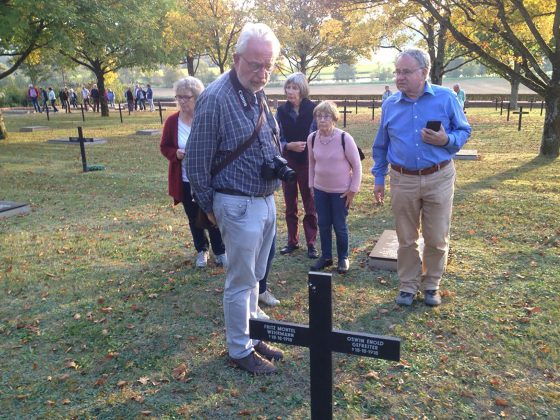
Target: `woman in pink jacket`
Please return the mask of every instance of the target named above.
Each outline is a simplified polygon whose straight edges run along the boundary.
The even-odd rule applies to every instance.
[[[347,219],[348,211],[355,195],[360,190],[362,167],[357,145],[351,135],[335,127],[335,123],[338,119],[338,111],[335,104],[324,100],[314,110],[314,115],[319,130],[310,134],[307,140],[307,147],[309,155],[309,186],[313,189],[318,220],[321,248],[321,256],[311,268],[316,271],[332,265],[333,261],[332,250],[332,228],[335,232],[337,253],[338,258],[337,271],[342,274],[347,272],[349,268],[349,248]]]

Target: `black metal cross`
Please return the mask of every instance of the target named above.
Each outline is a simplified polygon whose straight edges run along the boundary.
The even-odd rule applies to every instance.
[[[309,301],[309,326],[284,322],[250,319],[250,338],[291,345],[306,347],[310,349],[311,418],[315,420],[332,420],[332,387],[333,383],[332,366],[332,351],[336,352],[395,361],[400,361],[400,339],[392,337],[345,331],[332,329],[332,274],[319,272],[309,272],[308,277]]]
[[[521,131],[522,117],[522,115],[527,114],[529,114],[529,112],[523,112],[523,108],[524,107],[520,106],[518,111],[513,112],[513,114],[519,114],[518,127],[518,131]]]
[[[343,113],[343,127],[346,128],[347,122],[347,114],[349,114],[353,112],[349,110],[347,110],[347,106],[348,104],[346,98],[344,101],[344,110],[339,112]]]

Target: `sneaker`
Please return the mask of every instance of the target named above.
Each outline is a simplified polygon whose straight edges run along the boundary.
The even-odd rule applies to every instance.
[[[203,268],[207,266],[208,255],[208,251],[200,251],[197,256],[196,261],[196,267],[199,268]]]
[[[343,274],[345,274],[349,269],[349,262],[348,258],[342,258],[344,259],[339,259],[338,263],[337,268],[338,273]]]
[[[227,255],[224,253],[225,254],[216,255],[215,258],[215,262],[217,266],[227,268],[227,263],[228,263],[227,259]]]
[[[247,356],[243,358],[239,359],[230,358],[230,359],[234,365],[254,375],[264,375],[276,373],[276,369],[272,363],[261,356],[257,352],[253,351]]]
[[[269,320],[270,318],[258,305],[257,307],[257,319],[264,320]]]
[[[312,271],[317,271],[321,270],[326,267],[330,266],[333,264],[333,260],[331,259],[325,259],[322,257],[320,257],[315,264],[310,267]]]
[[[258,297],[259,302],[263,303],[269,306],[275,306],[281,303],[280,302],[269,290],[266,290],[266,291],[260,294],[259,295],[259,299]]]
[[[283,352],[279,349],[270,345],[269,345],[262,341],[260,341],[254,348],[255,351],[270,361],[274,360],[277,361],[283,359]]]
[[[400,291],[399,294],[396,299],[396,303],[399,305],[404,306],[411,306],[413,302],[414,296],[414,295],[415,294],[406,292]]]
[[[308,258],[313,259],[317,259],[319,256],[319,254],[315,246],[313,245],[309,245],[307,255],[308,253]]]
[[[425,290],[424,293],[424,303],[429,306],[439,306],[441,303],[441,296],[438,290]]]
[[[299,245],[288,244],[280,250],[280,254],[284,255],[289,254],[293,252],[299,248]]]

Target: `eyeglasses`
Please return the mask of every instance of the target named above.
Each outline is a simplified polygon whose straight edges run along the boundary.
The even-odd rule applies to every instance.
[[[274,62],[265,64],[263,64],[255,62],[251,62],[246,59],[242,56],[240,56],[247,64],[249,68],[253,73],[258,73],[263,68],[265,72],[269,74],[274,70],[275,66]]]
[[[419,70],[422,68],[417,68],[413,70],[406,69],[402,70],[395,70],[393,73],[394,76],[402,76],[407,77]]]
[[[317,120],[331,120],[333,118],[332,115],[328,114],[318,114],[317,116]]]
[[[194,98],[194,95],[176,95],[175,98],[177,101],[181,101],[185,102],[190,100]]]

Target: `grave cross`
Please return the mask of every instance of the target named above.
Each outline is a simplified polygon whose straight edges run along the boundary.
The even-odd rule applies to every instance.
[[[159,113],[161,124],[163,124],[163,120],[162,111],[161,102],[159,99],[158,102]]]
[[[340,112],[343,113],[343,127],[345,128],[347,124],[347,114],[349,114],[353,112],[349,110],[347,110],[347,101],[345,98],[344,103],[344,110]]]
[[[372,105],[370,106],[367,107],[371,109],[372,109],[372,121],[374,120],[375,114],[375,100],[372,100]]]
[[[306,347],[310,348],[311,419],[316,420],[332,420],[332,387],[333,383],[332,366],[332,351],[336,352],[396,361],[400,361],[400,339],[391,337],[337,330],[332,330],[332,273],[310,272],[308,276],[309,302],[309,326],[277,321],[266,321],[255,319],[250,319],[250,338],[291,345]]]
[[[508,103],[507,114],[507,122],[509,122],[510,118],[511,105],[512,104]]]
[[[503,115],[503,100],[502,98],[500,105],[500,116]]]
[[[544,105],[544,101],[541,101],[540,116],[542,116],[543,112]]]
[[[119,112],[121,124],[123,123],[122,112],[121,105],[119,101],[118,106]]]
[[[522,117],[522,115],[527,114],[529,114],[529,112],[523,112],[523,108],[524,107],[520,106],[518,111],[513,112],[513,114],[519,114],[518,127],[518,131],[521,131]]]
[[[357,116],[358,112],[358,99],[356,99],[355,102],[355,113]]]

